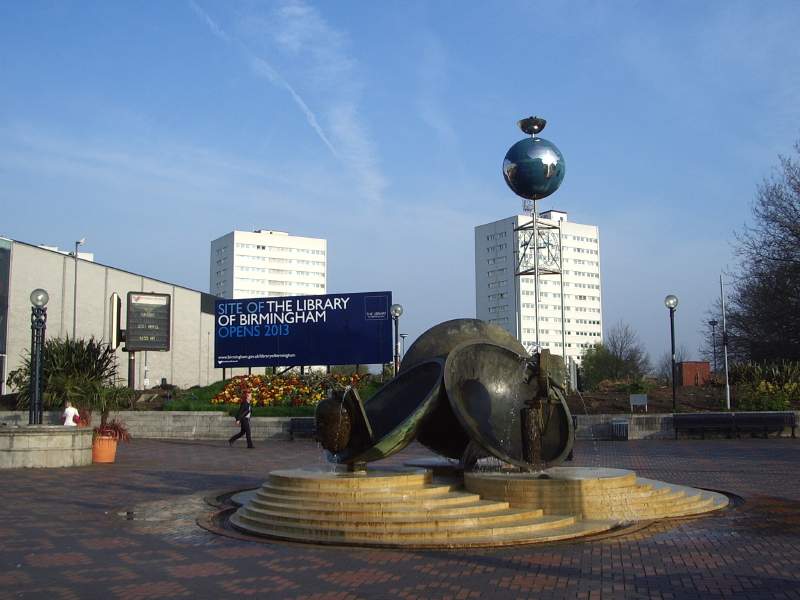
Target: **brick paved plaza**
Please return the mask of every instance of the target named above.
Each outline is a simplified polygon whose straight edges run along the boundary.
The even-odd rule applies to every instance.
[[[258,486],[271,469],[322,463],[321,452],[313,441],[261,442],[254,451],[220,442],[177,442],[138,440],[120,447],[117,465],[45,470],[7,470],[0,472],[0,598],[225,598],[233,596],[310,599],[404,598],[800,598],[800,439],[743,439],[577,443],[575,464],[631,468],[644,477],[732,492],[744,498],[744,504],[721,513],[697,519],[666,522],[590,541],[487,550],[403,551],[309,546],[220,536],[197,527],[195,519],[214,510],[203,499],[217,492]],[[414,445],[390,463],[427,453]]]

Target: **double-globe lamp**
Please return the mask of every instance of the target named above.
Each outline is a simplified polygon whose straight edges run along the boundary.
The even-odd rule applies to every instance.
[[[677,384],[676,377],[676,360],[675,343],[674,320],[674,315],[678,302],[677,296],[670,294],[665,297],[664,304],[669,309],[670,319],[671,349],[672,384],[672,395],[673,413],[676,413],[676,388]]]
[[[403,314],[403,307],[399,304],[393,304],[390,308],[390,313],[394,323],[394,375],[396,376],[399,371],[400,355],[399,321],[400,316]]]

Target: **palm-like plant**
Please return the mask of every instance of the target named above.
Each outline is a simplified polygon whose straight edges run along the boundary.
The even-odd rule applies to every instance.
[[[117,363],[114,350],[101,341],[92,337],[88,339],[54,338],[47,340],[43,348],[42,361],[43,399],[44,408],[51,409],[60,407],[67,399],[79,405],[86,403],[81,400],[98,388],[112,385],[117,372]],[[27,408],[30,399],[31,361],[29,353],[25,358],[22,367],[9,375],[9,382],[17,388],[18,398],[17,406],[19,410]]]
[[[120,409],[126,402],[130,402],[134,396],[133,390],[123,386],[112,386],[100,384],[93,384],[89,387],[85,388],[85,401],[90,410],[96,410],[100,412],[101,418],[100,428],[104,427],[109,423],[108,418],[111,411]]]

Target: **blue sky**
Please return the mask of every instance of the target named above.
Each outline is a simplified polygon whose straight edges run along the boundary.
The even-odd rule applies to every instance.
[[[541,205],[569,211],[571,220],[600,225],[605,325],[628,322],[638,333],[655,361],[668,347],[667,292],[678,295],[677,342],[695,356],[706,311],[717,296],[719,270],[735,270],[731,233],[747,222],[756,187],[800,136],[800,2],[709,2],[219,2],[198,0],[163,3],[18,2],[0,4],[0,236],[66,247],[83,236],[99,261],[206,291],[210,240],[233,229],[276,229],[329,239],[329,292],[392,290],[406,311],[401,326],[412,338],[441,320],[474,315],[473,227],[517,213],[522,203],[504,184],[500,168],[505,151],[522,136],[514,122],[533,113],[548,119],[544,136],[558,145],[567,160],[567,174],[561,189]]]

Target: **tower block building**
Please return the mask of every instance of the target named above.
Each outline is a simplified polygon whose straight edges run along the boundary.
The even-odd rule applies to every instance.
[[[584,350],[602,341],[602,305],[599,230],[597,226],[570,222],[565,211],[551,210],[539,213],[539,243],[534,243],[526,228],[532,221],[532,215],[517,215],[475,227],[476,315],[479,319],[502,326],[518,338],[531,353],[536,349],[536,316],[538,311],[538,333],[539,347],[579,363]],[[537,299],[533,275],[514,276],[526,270],[519,265],[521,256],[530,263],[532,252],[538,252],[539,292]]]

